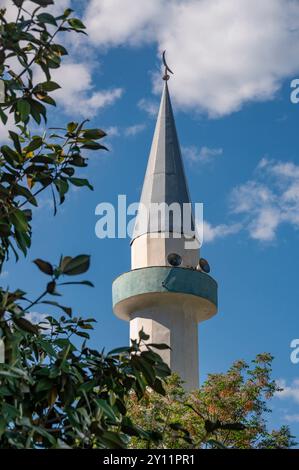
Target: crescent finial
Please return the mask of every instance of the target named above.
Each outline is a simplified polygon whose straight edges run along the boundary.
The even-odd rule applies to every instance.
[[[163,80],[168,81],[170,79],[170,75],[168,73],[174,74],[174,73],[169,67],[166,61],[166,50],[164,50],[162,54],[162,60],[165,67],[165,72],[163,78]]]

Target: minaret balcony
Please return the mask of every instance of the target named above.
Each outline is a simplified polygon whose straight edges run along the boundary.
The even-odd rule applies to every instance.
[[[137,269],[123,274],[114,280],[112,288],[113,302],[113,308],[114,312],[119,318],[129,321],[134,317],[150,312],[151,309],[156,310],[158,306],[165,308],[169,305],[169,313],[171,316],[171,306],[180,306],[181,312],[193,317],[199,322],[206,320],[210,318],[217,313],[217,284],[215,280],[207,274],[197,270],[179,267],[156,266]]]

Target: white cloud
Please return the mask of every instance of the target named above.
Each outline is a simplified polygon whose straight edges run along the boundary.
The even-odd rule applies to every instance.
[[[205,112],[214,117],[225,115],[240,109],[244,103],[272,99],[280,87],[283,80],[299,71],[299,3],[293,0],[153,0],[90,0],[85,13],[85,22],[88,28],[92,44],[103,48],[127,45],[136,47],[145,43],[155,43],[159,51],[166,49],[169,63],[175,72],[175,77],[171,82],[172,93],[178,105],[186,109],[190,108]],[[158,88],[162,84],[159,77]]]
[[[280,212],[274,208],[268,207],[270,208],[262,208],[258,214],[255,220],[251,223],[249,227],[249,231],[251,238],[256,239],[262,241],[271,241],[275,238],[277,229],[280,223]]]
[[[230,235],[238,233],[242,228],[242,224],[238,223],[229,225],[223,224],[212,226],[209,222],[205,221],[204,223],[203,232],[203,241],[206,243],[212,242],[216,240],[217,239],[223,238]]]
[[[288,421],[289,422],[295,423],[299,423],[299,414],[291,414],[293,415],[288,414],[284,416],[284,419]]]
[[[146,125],[144,124],[136,124],[131,126],[130,126],[124,129],[124,135],[128,137],[133,136],[135,136],[143,131],[146,127]]]
[[[106,0],[91,0],[88,4],[86,11],[84,20],[89,32],[91,40],[95,45],[100,45],[105,47],[122,45],[127,42],[131,45],[138,45],[145,42],[152,41],[155,34],[157,23],[162,16],[163,6],[166,2],[163,0],[137,0]]]
[[[53,80],[60,84],[61,89],[55,91],[53,95],[63,106],[66,113],[80,115],[84,117],[92,117],[96,115],[99,110],[112,104],[122,96],[123,92],[122,88],[113,88],[106,90],[96,91],[92,83],[92,68],[90,64],[80,63],[64,63],[60,69],[53,70]]]
[[[215,160],[215,158],[219,157],[219,156],[223,155],[223,149],[221,148],[210,148],[206,146],[204,146],[199,149],[194,146],[189,146],[191,147],[184,147],[182,150],[184,155],[189,162],[194,163],[209,163]]]
[[[276,237],[278,228],[283,224],[288,224],[299,230],[299,166],[291,162],[270,161],[264,158],[258,165],[255,179],[251,180],[233,189],[231,196],[231,209],[234,214],[244,215],[247,220],[247,229],[251,238],[263,241],[273,241]]]
[[[159,107],[159,103],[150,99],[142,98],[138,103],[138,107],[142,110],[146,112],[150,117],[156,117],[158,113]]]
[[[282,379],[278,381],[277,382],[278,386],[283,390],[279,392],[276,392],[276,396],[281,399],[284,399],[289,398],[293,400],[297,403],[299,403],[299,379],[295,379],[289,386],[287,385],[286,380]]]
[[[137,124],[127,127],[113,126],[104,129],[107,134],[107,138],[120,137],[124,136],[125,137],[133,137],[140,133],[146,128],[146,124]]]
[[[107,128],[106,127],[105,131],[107,134],[107,136],[108,138],[117,137],[120,135],[120,131],[118,127],[116,126],[111,126]]]
[[[276,240],[278,229],[283,225],[287,225],[299,231],[299,165],[289,161],[283,162],[263,158],[259,163],[254,174],[254,178],[236,187],[232,190],[229,198],[231,221],[228,223],[212,226],[209,222],[204,222],[204,242],[211,242],[223,237],[236,234],[243,230],[247,231],[250,238],[266,243]]]

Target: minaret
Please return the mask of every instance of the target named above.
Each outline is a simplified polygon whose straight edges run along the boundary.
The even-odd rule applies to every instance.
[[[197,246],[190,200],[168,87],[169,69],[163,56],[165,66],[164,85],[158,117],[144,181],[139,210],[131,243],[131,271],[120,276],[113,282],[113,303],[114,313],[120,318],[130,322],[130,339],[136,339],[141,328],[150,336],[149,343],[167,343],[171,349],[167,350],[157,350],[173,372],[177,372],[185,382],[186,389],[193,389],[199,385],[198,338],[198,323],[211,317],[217,312],[217,284],[214,279],[202,270],[199,263],[199,250]]]

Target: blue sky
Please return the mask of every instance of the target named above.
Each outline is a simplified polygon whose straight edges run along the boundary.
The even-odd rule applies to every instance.
[[[94,193],[87,190],[72,191],[54,220],[48,198],[44,195],[42,208],[35,211],[33,243],[30,258],[40,257],[55,262],[61,255],[92,254],[92,265],[87,277],[95,283],[95,290],[85,287],[66,290],[65,301],[77,306],[81,315],[94,315],[98,322],[91,341],[95,347],[108,349],[128,343],[128,324],[113,316],[111,301],[111,285],[114,278],[131,267],[129,239],[100,240],[95,237],[95,206],[102,201],[116,203],[118,194],[126,194],[129,202],[138,202],[155,123],[154,111],[159,101],[160,65],[157,52],[167,47],[170,63],[176,73],[169,83],[191,196],[194,202],[203,202],[206,224],[206,238],[201,254],[210,261],[213,276],[219,283],[219,314],[199,327],[200,373],[202,382],[208,373],[225,371],[234,361],[241,358],[249,361],[262,351],[274,354],[273,377],[285,381],[285,393],[273,400],[274,411],[269,421],[274,427],[287,422],[299,440],[299,364],[295,365],[290,362],[290,341],[299,337],[298,304],[299,182],[298,138],[299,106],[290,102],[291,80],[299,76],[299,12],[294,3],[269,0],[262,7],[259,2],[243,0],[244,15],[232,0],[203,2],[181,1],[170,13],[167,33],[156,17],[170,3],[165,0],[154,1],[148,11],[133,11],[132,1],[124,0],[130,13],[122,17],[122,22],[112,16],[109,5],[117,5],[117,1],[90,2],[74,2],[91,31],[90,38],[70,43],[71,56],[60,78],[65,90],[60,108],[51,112],[50,125],[59,125],[76,118],[91,117],[91,127],[100,127],[111,132],[106,141],[111,152],[92,155],[89,167],[82,172],[94,186]],[[46,281],[33,265],[21,260],[17,265],[9,262],[1,279],[12,288],[18,287],[39,292]],[[194,14],[200,25],[209,25],[210,36],[215,30],[215,44],[203,27],[202,33],[187,27]],[[267,20],[267,31],[260,32],[260,21]],[[217,41],[220,34],[223,39],[220,46]]]

